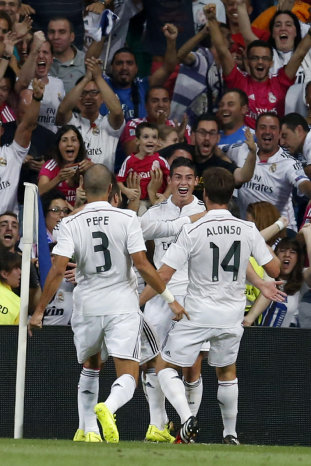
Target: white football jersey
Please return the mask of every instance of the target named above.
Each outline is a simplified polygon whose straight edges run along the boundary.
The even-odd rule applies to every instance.
[[[181,209],[172,202],[172,195],[167,200],[150,208],[141,218],[141,224],[145,241],[146,239],[154,239],[155,248],[153,257],[156,268],[160,268],[162,264],[161,260],[167,250],[174,241],[182,226],[182,221],[184,225],[190,222],[188,217],[193,214],[206,210],[204,202],[193,196],[193,200],[190,204],[186,205]],[[188,268],[186,263],[183,268],[178,270],[173,276],[169,283],[169,287],[173,294],[180,295],[184,295],[186,291],[188,283]],[[165,227],[165,223],[169,231],[164,236],[163,231]],[[167,221],[163,223],[161,225],[161,221]],[[181,221],[175,221],[180,218]],[[162,236],[160,233],[162,230]]]
[[[289,222],[289,227],[296,231],[297,229],[292,202],[292,189],[294,186],[298,188],[300,183],[309,180],[305,174],[301,163],[280,148],[276,153],[265,162],[261,162],[257,155],[255,170],[252,178],[249,182],[244,183],[238,191],[238,202],[241,212],[241,217],[245,219],[246,209],[249,203],[261,201],[266,201],[276,206],[282,215],[288,218]],[[239,167],[243,166],[248,154],[248,148],[245,143],[240,146],[229,149],[227,154]]]
[[[58,128],[55,124],[56,116],[58,108],[61,102],[65,96],[65,92],[64,85],[61,79],[56,77],[48,76],[48,82],[45,86],[43,97],[42,101],[40,103],[40,107],[38,119],[38,124],[42,126],[55,133],[57,132]],[[31,82],[27,89],[33,89]]]
[[[14,140],[10,145],[1,146],[0,151],[0,213],[3,213],[7,211],[12,211],[18,215],[18,210],[17,193],[20,173],[22,164],[28,153],[29,147],[25,148],[21,146]]]
[[[139,311],[136,276],[133,270],[130,254],[146,250],[139,222],[136,215],[133,211],[112,207],[107,201],[88,203],[83,210],[62,220],[58,236],[58,242],[52,253],[70,258],[74,255],[75,262],[77,263],[76,276],[77,285],[73,291],[74,307],[74,312],[86,315],[120,314]]]
[[[258,231],[254,223],[245,221],[232,216],[229,211],[222,209],[210,211],[203,217],[192,225],[184,225],[175,243],[171,245],[161,261],[176,270],[180,270],[188,263],[189,278],[185,306],[190,318],[186,325],[222,328],[230,328],[243,320],[246,299],[245,292],[246,269],[251,255],[255,258],[260,265],[264,265],[272,260],[272,256],[267,247],[263,238]]]
[[[110,171],[114,172],[115,153],[119,138],[125,126],[125,122],[123,122],[120,128],[116,130],[111,127],[107,115],[103,116],[99,114],[92,126],[89,119],[83,117],[77,113],[73,113],[72,117],[68,123],[74,125],[80,131],[84,141],[87,154],[87,157],[95,163],[104,164]]]
[[[63,279],[63,280],[55,295],[51,301],[47,306],[44,313],[43,325],[69,325],[70,323],[73,307],[73,291],[75,285]]]

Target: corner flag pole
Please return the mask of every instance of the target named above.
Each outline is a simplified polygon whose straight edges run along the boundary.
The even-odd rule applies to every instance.
[[[23,244],[22,263],[21,286],[20,322],[19,325],[17,362],[16,379],[15,411],[14,426],[14,438],[19,439],[23,437],[24,409],[25,376],[26,364],[27,334],[28,305],[29,303],[29,285],[30,271],[31,253],[33,241],[34,225],[34,219],[36,214],[35,207],[37,200],[37,186],[30,183],[24,183],[25,187],[23,226]]]

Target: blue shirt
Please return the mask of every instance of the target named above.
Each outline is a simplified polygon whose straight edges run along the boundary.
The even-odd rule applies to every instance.
[[[222,130],[221,132],[220,130],[220,135],[221,137],[219,142],[218,145],[225,154],[229,149],[231,145],[236,144],[241,144],[246,141],[245,134],[245,130],[248,126],[243,125],[235,132],[229,135],[224,135]],[[252,132],[254,133],[253,129]]]
[[[137,87],[139,96],[138,115],[134,115],[134,104],[132,98],[132,87],[124,89],[125,88],[120,88],[113,84],[110,77],[105,76],[104,78],[109,85],[118,96],[120,101],[126,122],[134,118],[143,118],[146,116],[145,101],[145,96],[147,91],[149,87],[149,81],[148,77],[140,78],[135,78],[134,83]],[[105,115],[109,112],[105,104],[102,104],[100,108],[100,114]]]

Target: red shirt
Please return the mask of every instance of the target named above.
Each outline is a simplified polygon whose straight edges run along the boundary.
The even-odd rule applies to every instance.
[[[59,172],[60,168],[55,160],[50,159],[43,165],[39,173],[39,178],[43,175],[48,177],[50,181],[55,178]],[[73,206],[74,206],[76,198],[76,191],[77,185],[76,187],[72,187],[68,185],[67,181],[63,181],[58,184],[56,188],[66,196],[66,200]]]
[[[240,71],[235,64],[235,66],[228,76],[224,76],[224,80],[228,88],[239,88],[247,94],[249,101],[249,110],[245,118],[245,125],[254,129],[257,116],[263,112],[270,111],[277,113],[281,118],[284,114],[285,98],[288,88],[295,82],[295,78],[293,79],[288,78],[285,72],[285,67],[279,69],[277,75],[270,78],[263,82],[257,82],[247,73]]]
[[[251,27],[253,33],[261,40],[268,41],[270,34],[268,31],[256,28],[258,27]],[[241,33],[237,33],[235,34],[231,34],[231,37],[234,42],[237,46],[242,48],[245,49],[246,47],[244,39]]]
[[[135,172],[141,175],[140,185],[141,189],[141,195],[140,200],[148,199],[147,187],[151,179],[150,171],[156,168],[160,168],[163,173],[163,182],[159,192],[162,193],[165,191],[167,184],[167,177],[169,174],[170,168],[166,160],[157,153],[150,155],[145,156],[144,159],[138,159],[134,153],[125,159],[123,163],[117,176],[117,182],[125,182],[130,171],[131,172]]]

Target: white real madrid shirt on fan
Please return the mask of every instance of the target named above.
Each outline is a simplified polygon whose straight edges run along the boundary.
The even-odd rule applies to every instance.
[[[133,270],[130,254],[146,250],[140,225],[136,215],[133,211],[114,208],[106,200],[87,204],[84,209],[74,215],[63,219],[60,226],[57,243],[52,253],[70,258],[74,255],[77,264],[76,275],[77,284],[73,293],[73,303],[74,313],[87,316],[122,314],[134,312],[139,312],[136,275]]]
[[[55,133],[57,132],[58,128],[55,124],[57,110],[59,106],[65,95],[65,91],[63,83],[59,78],[48,76],[48,82],[45,87],[42,101],[40,103],[40,109],[38,119],[38,124],[42,126]],[[32,89],[32,82],[28,88],[28,89]]]
[[[124,121],[120,128],[116,130],[111,127],[108,119],[108,115],[99,115],[93,124],[90,124],[90,120],[81,116],[80,114],[73,112],[72,117],[68,123],[76,126],[82,135],[85,145],[87,153],[87,157],[95,163],[104,164],[110,171],[114,172],[115,153],[119,138],[125,126],[125,122]]]
[[[218,328],[230,328],[242,322],[243,318],[246,299],[245,294],[246,269],[251,255],[255,258],[259,265],[264,265],[272,260],[272,256],[254,223],[235,218],[228,210],[223,209],[211,210],[203,217],[192,225],[184,225],[175,243],[171,245],[161,261],[176,270],[182,269],[188,262],[188,272],[189,278],[185,306],[190,317],[190,321],[185,321],[185,325]]]
[[[53,298],[47,306],[44,313],[43,325],[69,325],[71,318],[73,306],[73,299],[72,295],[74,288],[73,284],[63,279],[56,293]]]
[[[21,167],[24,160],[28,153],[29,147],[25,148],[21,146],[14,140],[10,145],[1,146],[0,151],[0,213],[7,211],[12,211],[18,215],[17,191]]]
[[[204,202],[198,199],[194,195],[192,202],[180,208],[172,202],[172,195],[167,200],[150,208],[141,218],[141,225],[143,232],[144,240],[153,239],[155,246],[153,259],[157,270],[162,265],[161,260],[164,255],[170,246],[175,240],[176,236],[184,224],[190,223],[189,216],[196,213],[202,212],[206,210]],[[184,295],[186,291],[188,282],[188,267],[186,263],[183,268],[178,269],[169,282],[170,291],[175,295]],[[166,221],[167,228],[171,230],[171,236],[167,236],[163,237],[163,230],[165,226],[162,221]],[[180,217],[180,222],[176,221]]]
[[[301,163],[280,148],[273,156],[268,158],[265,162],[261,162],[257,154],[256,165],[252,179],[248,182],[244,183],[238,191],[238,202],[241,213],[241,217],[245,217],[248,204],[260,201],[266,201],[276,206],[282,215],[288,218],[289,222],[288,227],[296,231],[297,229],[292,202],[292,189],[294,186],[299,189],[299,184],[309,179],[305,174]],[[240,146],[231,147],[227,154],[239,167],[243,166],[248,154],[248,148],[245,143]]]

